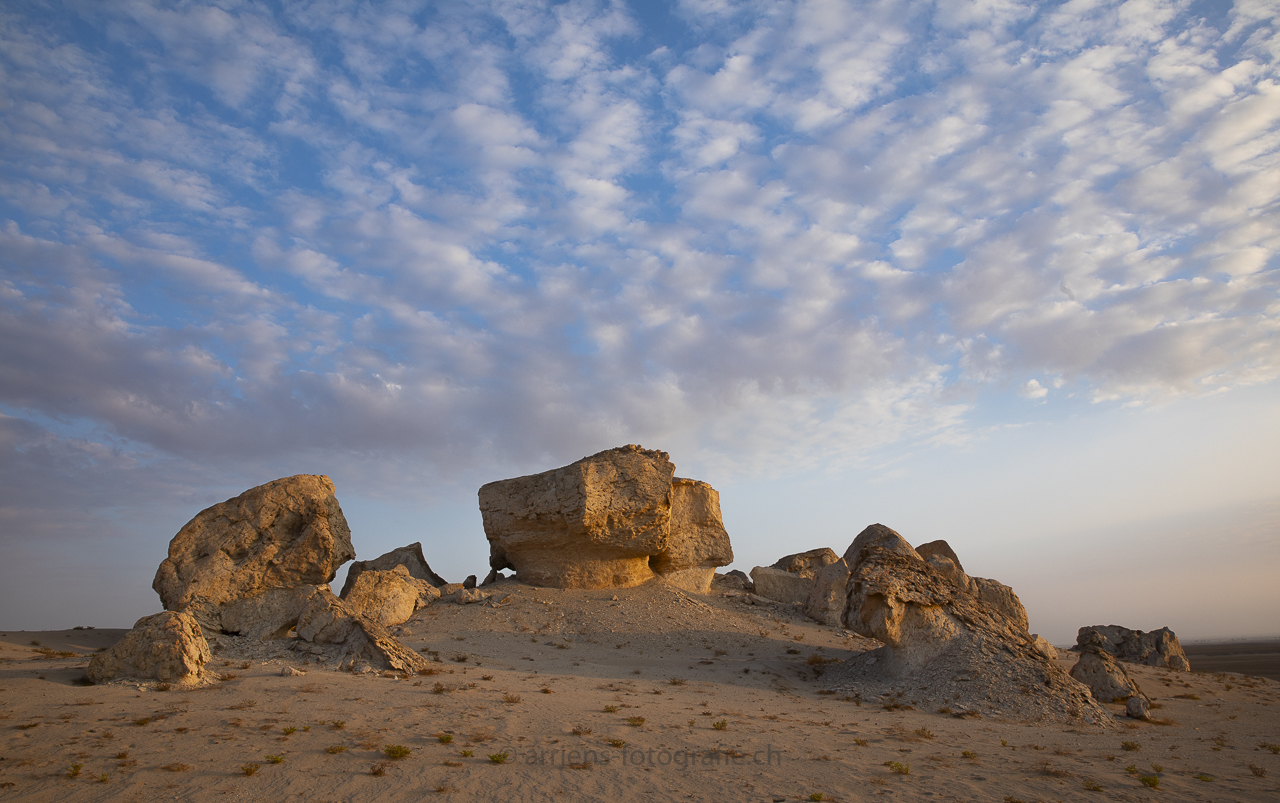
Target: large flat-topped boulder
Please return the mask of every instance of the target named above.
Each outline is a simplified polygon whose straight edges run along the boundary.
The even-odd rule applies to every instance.
[[[399,624],[409,619],[414,612],[440,596],[440,591],[428,582],[411,576],[408,568],[398,564],[388,571],[370,570],[361,573],[351,588],[341,596],[346,606],[352,612],[384,627]]]
[[[670,583],[688,591],[704,594],[708,593],[717,567],[733,563],[733,552],[729,537],[723,525],[718,492],[707,483],[693,479],[674,478],[672,484],[672,502],[669,535],[665,549],[650,559],[650,568]]]
[[[514,569],[519,580],[533,585],[572,588],[632,587],[655,577],[648,560],[667,549],[671,521],[673,466],[666,453],[632,445],[611,449],[548,472],[489,483],[479,489],[479,501],[485,532],[491,549],[490,566],[495,570]]]
[[[199,513],[176,534],[169,546],[168,556],[160,565],[152,585],[167,610],[180,610],[198,600],[207,605],[220,605],[262,594],[268,590],[327,584],[342,564],[354,557],[350,530],[338,503],[332,481],[323,475],[298,475],[269,482]]]

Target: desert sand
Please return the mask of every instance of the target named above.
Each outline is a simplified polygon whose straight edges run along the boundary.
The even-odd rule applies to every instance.
[[[945,706],[917,704],[909,691],[879,696],[842,680],[842,666],[879,643],[811,620],[789,604],[745,604],[746,595],[718,590],[696,596],[660,580],[628,589],[556,590],[505,580],[485,588],[494,595],[484,604],[432,603],[393,632],[432,661],[422,675],[341,672],[318,664],[283,638],[270,644],[223,638],[210,666],[220,679],[197,689],[130,680],[80,686],[91,653],[122,638],[126,629],[0,633],[0,801],[182,800],[187,801],[611,800],[776,801],[833,800],[1030,801],[1280,801],[1280,684],[1261,677],[1125,665],[1153,702],[1155,723],[1124,719],[1122,705],[1106,706],[1117,718],[1103,727],[1017,721],[990,709],[959,717]],[[1058,661],[1067,670],[1077,657],[1063,649]],[[306,674],[281,676],[287,666]]]

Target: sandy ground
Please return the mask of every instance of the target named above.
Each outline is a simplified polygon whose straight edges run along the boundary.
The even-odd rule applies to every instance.
[[[89,654],[123,636],[124,629],[0,633],[0,801],[182,800],[187,801],[462,801],[681,800],[699,801],[912,800],[947,801],[1280,801],[1280,683],[1247,676],[1128,667],[1157,706],[1157,725],[1118,719],[1110,729],[957,717],[839,693],[840,661],[877,643],[808,621],[787,606],[750,606],[721,593],[696,598],[659,583],[627,590],[563,591],[530,588],[507,581],[493,588],[510,599],[504,606],[434,604],[404,625],[402,640],[435,659],[430,675],[401,678],[335,672],[295,655],[289,660],[248,660],[229,643],[212,664],[225,679],[207,687],[185,690],[134,682],[79,686]],[[281,677],[285,664],[306,670],[305,676]]]

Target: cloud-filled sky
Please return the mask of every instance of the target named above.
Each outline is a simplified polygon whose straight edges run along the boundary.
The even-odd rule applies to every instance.
[[[419,538],[446,576],[484,572],[487,552],[474,503],[479,483],[553,467],[623,442],[668,450],[679,469],[718,486],[742,569],[806,547],[844,547],[865,524],[882,520],[916,542],[949,538],[971,571],[1011,583],[1059,642],[1094,614],[1205,635],[1275,630],[1280,543],[1280,26],[1275,1],[813,2],[707,0],[523,2],[154,2],[8,2],[0,14],[0,628],[126,624],[160,606],[147,586],[171,535],[199,509],[280,475],[331,474],[364,558]],[[1192,567],[1226,590],[1215,605],[1182,599],[1158,579]],[[1164,588],[1166,607],[1117,593],[1110,608],[1090,570],[1112,587]],[[1249,558],[1201,560],[1239,544]]]

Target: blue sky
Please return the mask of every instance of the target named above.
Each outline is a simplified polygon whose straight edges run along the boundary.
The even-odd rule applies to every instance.
[[[446,577],[485,572],[487,553],[474,497],[482,482],[553,467],[623,442],[668,450],[680,471],[719,487],[741,569],[822,544],[841,550],[865,524],[882,520],[915,542],[948,538],[972,572],[1013,584],[1042,630],[1059,642],[1094,619],[1201,635],[1274,632],[1280,594],[1267,579],[1280,573],[1280,342],[1280,31],[1274,2],[668,2],[14,2],[0,10],[0,540],[0,628],[124,624],[159,607],[148,583],[171,535],[199,509],[280,475],[331,474],[364,558],[416,539]],[[1219,593],[1208,603],[1165,581],[1192,568]]]

